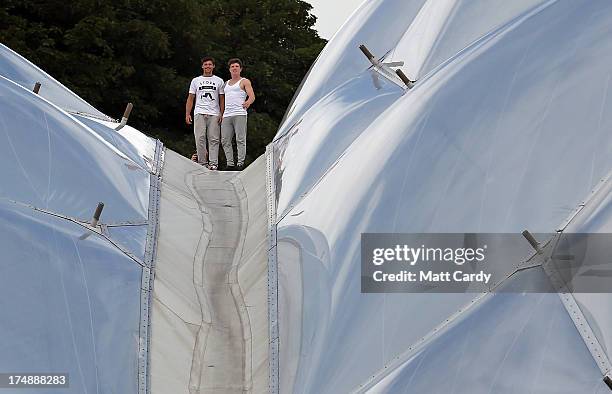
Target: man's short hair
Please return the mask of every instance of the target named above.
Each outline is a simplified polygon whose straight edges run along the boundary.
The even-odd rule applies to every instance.
[[[240,59],[238,58],[231,58],[228,62],[228,67],[232,65],[233,64],[238,64],[242,69],[243,65]]]
[[[206,63],[204,62],[211,61],[215,66],[215,61],[213,57],[207,56],[205,57],[203,57],[201,61],[201,64]]]

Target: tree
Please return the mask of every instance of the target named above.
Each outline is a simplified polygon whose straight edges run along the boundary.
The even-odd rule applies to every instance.
[[[230,78],[225,63],[230,57],[239,57],[245,64],[244,75],[252,80],[257,97],[249,116],[249,127],[247,163],[259,156],[275,134],[284,112],[301,80],[325,43],[312,28],[316,19],[310,12],[312,6],[300,0],[148,0],[118,0],[111,2],[96,0],[59,1],[55,0],[7,0],[0,12],[0,40],[39,66],[102,111],[117,118],[129,100],[135,104],[130,122],[137,128],[164,141],[166,145],[187,156],[194,151],[192,129],[184,124],[184,104],[190,80],[201,73],[200,60],[204,55],[213,56],[217,62],[216,74],[225,79]]]

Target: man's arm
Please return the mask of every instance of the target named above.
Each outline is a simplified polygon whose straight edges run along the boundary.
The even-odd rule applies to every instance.
[[[243,80],[244,85],[245,93],[246,91],[248,97],[246,101],[242,104],[244,109],[248,109],[251,104],[255,101],[255,95],[252,86],[251,82],[248,78]]]
[[[188,125],[192,124],[191,112],[193,108],[194,98],[195,98],[195,94],[189,93],[187,99],[185,107],[185,120]]]
[[[220,115],[218,121],[219,124],[223,123],[222,122],[225,106],[225,95],[223,94],[219,94],[219,101]]]

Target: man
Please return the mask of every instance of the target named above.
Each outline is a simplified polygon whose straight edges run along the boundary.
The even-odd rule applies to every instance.
[[[214,59],[210,57],[204,57],[202,60],[203,75],[195,78],[191,81],[185,109],[185,120],[188,125],[192,124],[191,113],[195,99],[194,119],[193,120],[198,163],[206,166],[212,170],[218,169],[218,158],[220,127],[224,111],[224,83],[222,79],[212,74],[215,67]],[[206,149],[206,140],[208,139],[209,153]]]
[[[232,144],[232,137],[236,134],[237,152],[237,164],[236,169],[239,171],[243,169],[246,153],[247,110],[255,100],[255,96],[250,79],[241,78],[242,66],[242,62],[236,58],[228,60],[228,65],[231,77],[231,79],[226,82],[224,90],[225,94],[225,110],[223,114],[223,120],[221,128],[221,141],[227,160],[227,164],[228,168],[233,169],[234,165],[234,158]]]

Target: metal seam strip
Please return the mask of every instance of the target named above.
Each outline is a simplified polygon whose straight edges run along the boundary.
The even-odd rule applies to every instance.
[[[59,213],[43,208],[37,207],[31,204],[15,200],[9,199],[11,198],[0,197],[0,201],[14,204],[19,206],[23,208],[28,208],[36,211],[54,216],[63,219],[74,222],[74,223],[86,226],[90,224],[88,221],[84,221],[77,218],[66,215]],[[104,221],[104,225],[107,227],[130,226],[147,225],[149,221],[143,221],[124,221],[110,222]]]
[[[117,120],[106,115],[102,116],[85,112],[70,110],[71,109],[62,108],[64,111],[72,115],[75,115],[88,117],[104,121],[116,123],[120,123]]]
[[[138,374],[138,390],[139,394],[146,394],[150,393],[150,381],[149,370],[150,356],[149,352],[151,337],[151,302],[154,278],[154,263],[156,254],[157,238],[159,223],[159,214],[161,183],[161,169],[163,165],[163,144],[157,139],[153,172],[150,176],[150,184],[148,225],[143,272],[141,280],[141,303],[139,337]]]
[[[561,224],[558,228],[556,232],[561,232],[567,228],[567,227],[586,205],[595,196],[603,190],[603,188],[612,176],[612,172],[609,173],[603,178],[597,184],[583,202],[580,203],[576,208]]]
[[[139,265],[144,266],[144,262],[130,251],[129,250],[113,240],[108,232],[109,225],[105,224],[100,224],[100,231],[96,231],[88,222],[83,222],[68,216],[57,213],[12,200],[6,200],[24,208],[28,208],[41,213],[47,215],[71,222],[77,225],[81,226],[103,238]]]
[[[581,310],[572,294],[567,292],[567,288],[557,271],[552,266],[549,260],[542,265],[545,272],[555,287],[562,302],[571,319],[600,370],[603,376],[608,374],[612,368],[612,366],[606,354]]]
[[[132,221],[127,221],[125,222],[116,222],[106,223],[105,221],[105,225],[108,229],[108,227],[120,227],[139,226],[146,226],[148,225],[148,221],[142,221],[138,222]]]
[[[559,273],[553,266],[549,255],[549,259],[543,263],[543,269],[555,287],[560,298],[567,312],[601,372],[603,376],[608,376],[612,371],[612,364],[584,315],[573,295],[567,291],[567,287]],[[602,178],[589,194],[557,229],[558,234],[555,238],[554,247],[558,243],[560,236],[569,225],[596,196],[605,191],[605,186],[610,180],[612,176],[612,171]],[[551,253],[556,248],[552,247]]]
[[[279,394],[279,340],[278,317],[278,281],[277,260],[276,213],[274,171],[273,142],[266,147],[266,168],[268,223],[268,301],[269,327],[269,393],[274,394]]]

